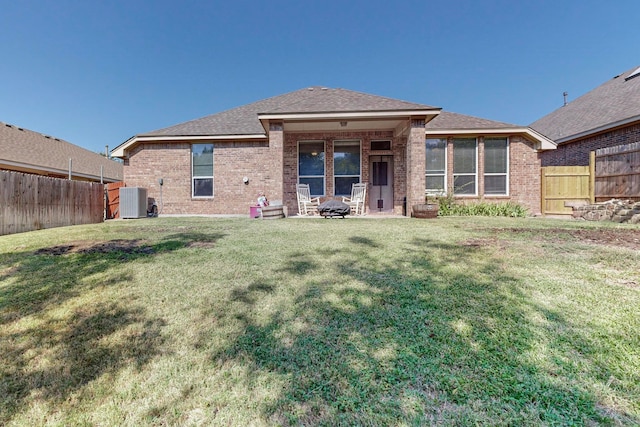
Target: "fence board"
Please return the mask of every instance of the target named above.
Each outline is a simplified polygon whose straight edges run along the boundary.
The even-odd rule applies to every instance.
[[[595,179],[595,187],[596,201],[605,201],[614,198],[640,200],[640,142],[611,147],[596,150],[595,155],[596,168]]]
[[[590,181],[590,170],[589,166],[552,166],[548,167],[543,167],[541,171],[541,194],[542,198],[541,203],[541,212],[545,215],[572,215],[572,209],[569,205],[573,202],[586,202],[590,201],[592,197]]]
[[[45,228],[102,222],[104,215],[104,201],[103,184],[67,180],[6,171],[0,171],[0,235],[30,231]]]
[[[106,218],[109,219],[120,218],[119,207],[119,188],[125,186],[125,182],[117,182],[115,183],[111,183],[106,186],[107,190],[106,213]]]

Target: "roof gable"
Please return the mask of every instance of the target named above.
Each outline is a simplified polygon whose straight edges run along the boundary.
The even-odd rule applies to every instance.
[[[535,144],[536,149],[543,150],[551,150],[556,148],[556,144],[552,141],[529,127],[522,126],[465,115],[451,112],[441,112],[436,117],[426,124],[425,129],[427,136],[450,135],[506,135],[517,134],[524,135]]]
[[[635,74],[639,67],[635,67],[610,80],[575,100],[545,116],[530,125],[535,130],[558,142],[565,142],[574,138],[636,118],[640,120],[640,78]]]
[[[522,128],[522,126],[470,116],[457,113],[443,111],[432,120],[426,124],[427,131],[436,130],[454,130],[475,129],[479,130],[492,129],[505,129]]]
[[[333,89],[321,87],[310,87],[259,101],[187,122],[143,134],[139,136],[173,136],[234,135],[264,134],[265,131],[259,119],[260,114],[328,113],[351,112],[387,112],[413,110],[433,111],[439,108],[373,95],[342,89]]]

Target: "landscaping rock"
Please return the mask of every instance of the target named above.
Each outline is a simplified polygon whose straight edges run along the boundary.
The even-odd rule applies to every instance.
[[[604,202],[587,205],[579,205],[573,206],[573,218],[591,221],[611,221],[620,223],[625,222],[629,222],[635,224],[640,223],[640,202],[625,201],[614,199]]]

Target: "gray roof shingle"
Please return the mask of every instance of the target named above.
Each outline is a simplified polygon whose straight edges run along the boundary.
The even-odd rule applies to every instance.
[[[265,132],[258,118],[258,114],[283,114],[306,113],[343,112],[370,112],[416,110],[432,110],[440,108],[342,89],[335,89],[319,87],[310,87],[260,101],[169,127],[146,133],[138,136],[189,136],[212,135],[240,135],[261,134]]]
[[[615,123],[629,119],[640,115],[640,76],[627,79],[639,67],[635,67],[608,81],[582,96],[536,121],[530,125],[531,128],[556,141],[566,142],[574,137],[606,126]]]
[[[123,179],[123,166],[119,163],[66,141],[12,125],[0,122],[0,168],[4,162],[7,166],[13,164],[22,165],[31,169],[65,175],[68,171],[70,158],[72,162],[72,168],[73,174],[96,180],[99,180],[102,166],[103,178],[108,181],[119,181]]]
[[[501,129],[522,128],[523,126],[490,120],[451,112],[442,111],[440,114],[426,124],[427,131],[441,130],[445,131],[450,130],[457,130],[476,129],[480,130],[485,129]]]

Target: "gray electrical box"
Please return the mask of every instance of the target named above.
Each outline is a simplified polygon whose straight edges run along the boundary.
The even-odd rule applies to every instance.
[[[147,189],[139,187],[120,187],[119,192],[120,218],[142,218],[147,216]]]

